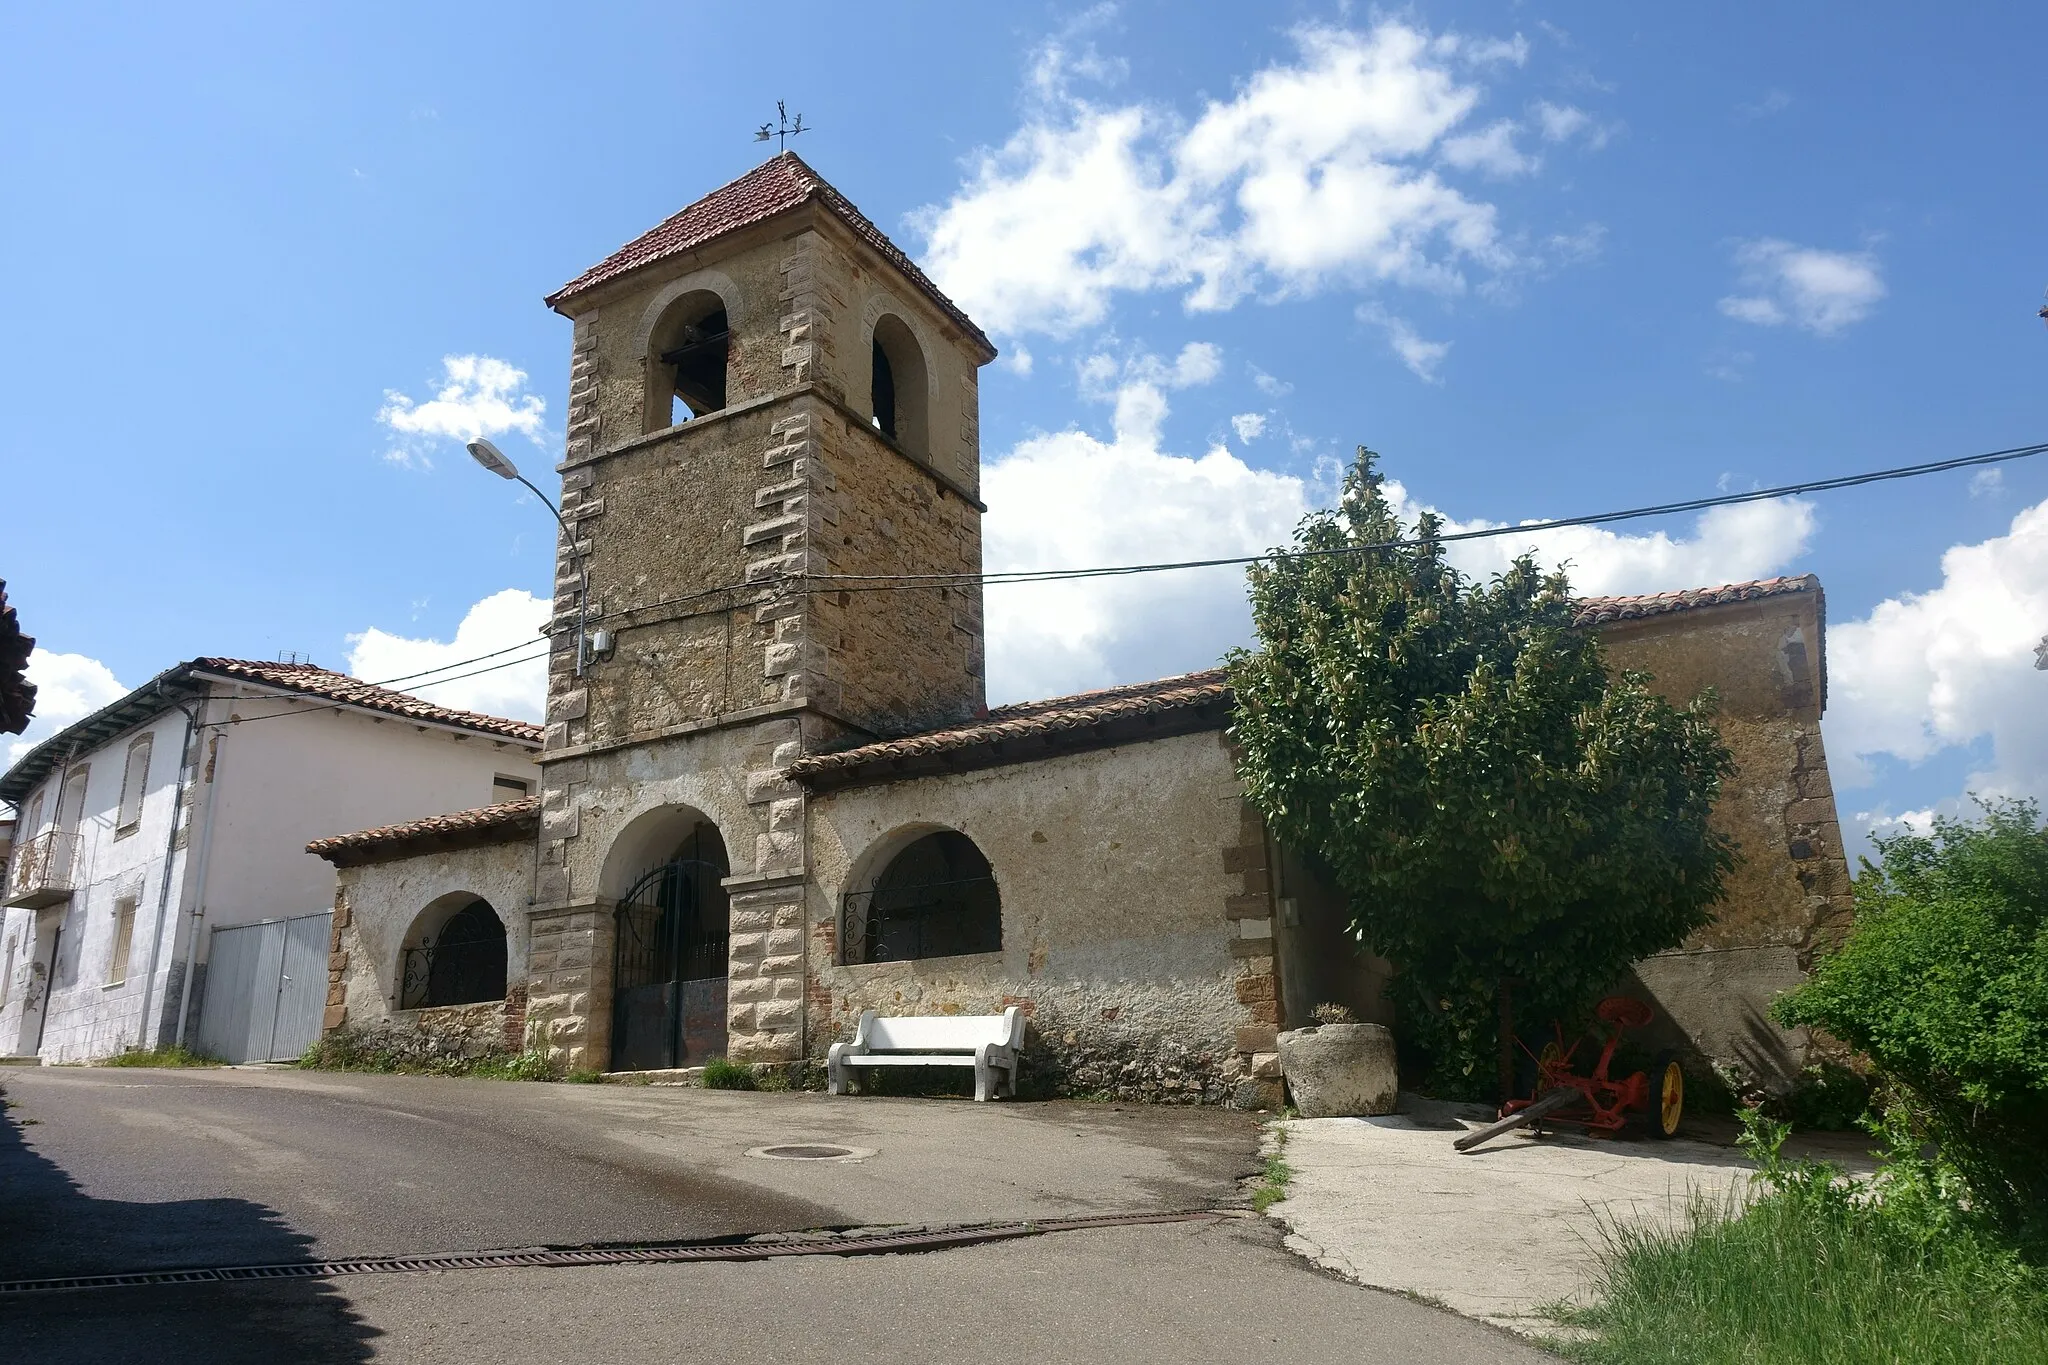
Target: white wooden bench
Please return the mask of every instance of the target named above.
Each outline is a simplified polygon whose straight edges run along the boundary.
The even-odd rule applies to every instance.
[[[891,1066],[971,1066],[975,1072],[975,1101],[987,1101],[994,1092],[998,1070],[1006,1074],[1008,1096],[1015,1098],[1019,1055],[1024,1041],[1025,1019],[1020,1007],[1013,1006],[996,1016],[881,1017],[873,1010],[862,1013],[853,1040],[833,1043],[828,1052],[828,1090],[835,1095],[846,1093],[854,1079],[852,1068]]]

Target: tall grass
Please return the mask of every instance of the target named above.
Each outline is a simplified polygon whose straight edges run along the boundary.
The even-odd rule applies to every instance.
[[[225,1065],[219,1059],[176,1045],[152,1050],[130,1049],[96,1061],[93,1065],[115,1067],[173,1068],[210,1068]]]
[[[1780,1128],[1761,1151],[1763,1194],[1747,1206],[1695,1197],[1678,1228],[1608,1225],[1596,1306],[1560,1314],[1562,1319],[1595,1335],[1558,1347],[1576,1359],[1607,1365],[1984,1365],[2048,1361],[2048,1280],[1953,1199],[1936,1167],[1907,1156],[1871,1181],[1850,1181],[1822,1163],[1779,1163]]]

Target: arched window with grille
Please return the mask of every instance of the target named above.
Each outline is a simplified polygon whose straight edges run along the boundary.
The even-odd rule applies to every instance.
[[[938,830],[915,838],[886,860],[870,885],[849,892],[845,899],[844,928],[845,960],[854,964],[953,956],[1000,951],[1002,934],[1000,896],[991,866],[972,840],[956,830]]]
[[[470,896],[431,906],[420,916],[401,956],[399,1008],[408,1009],[480,1003],[504,999],[507,979],[507,940],[504,925],[491,905],[480,897]]]

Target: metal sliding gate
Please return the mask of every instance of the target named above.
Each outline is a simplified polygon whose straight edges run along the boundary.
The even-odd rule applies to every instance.
[[[647,1070],[701,1065],[710,1057],[723,1055],[727,1042],[727,993],[729,913],[724,864],[694,859],[675,859],[641,876],[616,908],[612,1069]]]
[[[213,930],[196,1042],[198,1051],[231,1062],[295,1059],[319,1038],[326,996],[331,914],[321,914]]]

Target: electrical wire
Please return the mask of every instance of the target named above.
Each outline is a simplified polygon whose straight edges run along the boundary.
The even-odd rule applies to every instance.
[[[2048,442],[1946,460],[1908,465],[1748,491],[1557,519],[1325,549],[1129,565],[1063,569],[1002,571],[974,574],[803,574],[786,579],[726,584],[626,608],[591,619],[600,622],[661,608],[698,602],[721,593],[795,591],[803,593],[890,591],[941,587],[1058,582],[1337,556],[1516,535],[1536,535],[1570,527],[1598,525],[1835,490],[1996,464],[2048,453]],[[434,676],[529,647],[531,641],[417,672],[366,684],[379,688],[402,682],[429,688],[546,658],[550,649],[469,672]],[[359,705],[350,701],[219,723],[236,724]]]
[[[1024,570],[974,574],[806,574],[807,581],[856,592],[910,587],[1055,582],[1346,555],[1515,535],[1536,535],[1555,530],[1682,513],[1852,487],[2000,463],[2048,453],[2048,442],[1942,461],[1872,471],[1770,488],[1564,518],[1309,551],[1270,551],[1263,554],[1131,565],[1058,570]]]

